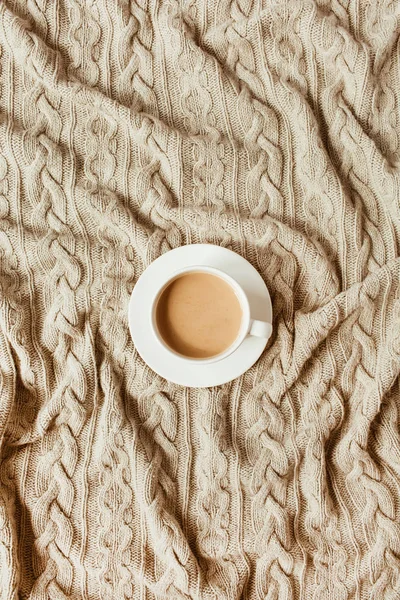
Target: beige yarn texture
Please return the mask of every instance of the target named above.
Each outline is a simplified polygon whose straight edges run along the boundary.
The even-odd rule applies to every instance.
[[[3,0],[0,9],[0,600],[63,600],[398,600],[400,596],[400,154],[400,1],[393,0]],[[274,305],[274,333],[259,361],[245,375],[226,385],[198,390],[172,385],[152,372],[136,353],[127,325],[128,300],[138,277],[151,262],[170,249],[191,243],[213,243],[232,249],[248,259],[267,282]]]

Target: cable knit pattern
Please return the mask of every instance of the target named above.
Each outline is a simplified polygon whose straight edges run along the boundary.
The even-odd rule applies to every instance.
[[[28,192],[33,206],[36,202],[32,216],[32,228],[37,238],[37,260],[46,272],[45,294],[51,299],[46,308],[47,314],[44,320],[44,343],[53,355],[55,376],[57,380],[57,388],[46,411],[46,418],[55,423],[47,439],[43,439],[43,452],[38,456],[36,488],[37,502],[33,510],[33,515],[38,528],[35,544],[36,555],[34,565],[38,577],[32,590],[32,596],[47,594],[52,597],[62,594],[68,597],[73,583],[74,571],[69,555],[73,544],[73,527],[69,519],[75,497],[75,486],[72,480],[79,455],[77,441],[85,420],[83,405],[86,395],[85,372],[80,360],[80,348],[85,342],[83,333],[78,326],[79,318],[75,302],[75,294],[81,279],[81,268],[74,255],[75,242],[73,234],[66,222],[66,206],[62,177],[62,152],[59,145],[62,123],[57,113],[51,105],[42,86],[31,83],[31,91],[28,95],[30,107],[26,106],[25,115],[28,132],[33,122],[31,134],[33,142],[31,150],[33,159]]]
[[[0,5],[0,600],[120,599],[165,600],[394,600],[400,599],[400,99],[400,0],[158,0],[1,0]],[[247,258],[265,280],[273,300],[274,330],[266,349],[253,368],[233,382],[212,389],[184,389],[160,378],[140,359],[129,335],[127,311],[131,291],[147,265],[170,249],[193,243],[212,243],[232,249]]]

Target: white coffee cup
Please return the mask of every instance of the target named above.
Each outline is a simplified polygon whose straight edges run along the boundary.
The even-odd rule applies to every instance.
[[[267,339],[271,336],[272,330],[272,324],[254,319],[252,320],[249,301],[245,291],[236,280],[221,270],[213,267],[199,265],[184,268],[175,272],[165,281],[160,283],[160,287],[155,294],[152,302],[150,314],[152,332],[160,345],[169,353],[191,363],[208,364],[214,363],[227,357],[237,350],[244,341],[247,336],[254,336]],[[238,335],[233,343],[223,352],[209,358],[192,358],[178,353],[165,343],[157,327],[156,314],[158,302],[163,292],[174,280],[183,275],[194,272],[214,275],[223,279],[233,290],[239,301],[242,311],[242,319]]]

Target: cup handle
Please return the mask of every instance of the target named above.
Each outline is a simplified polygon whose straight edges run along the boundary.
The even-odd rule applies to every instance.
[[[266,322],[257,320],[251,320],[249,330],[248,335],[269,339],[272,333],[272,325]]]

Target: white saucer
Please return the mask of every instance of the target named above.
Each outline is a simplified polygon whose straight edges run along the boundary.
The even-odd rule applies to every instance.
[[[209,244],[195,244],[180,247],[168,252],[157,259],[143,272],[133,290],[129,304],[128,313],[129,327],[133,341],[139,354],[151,369],[166,379],[174,383],[189,387],[209,387],[219,385],[230,381],[241,375],[253,365],[263,352],[268,340],[253,336],[248,336],[237,350],[226,358],[208,365],[189,364],[178,356],[173,356],[160,345],[152,332],[150,321],[150,309],[152,301],[160,286],[168,280],[174,272],[179,269],[192,266],[205,265],[220,269],[235,279],[243,287],[249,298],[252,318],[272,323],[272,305],[268,290],[260,275],[248,261],[236,253],[225,248]]]

